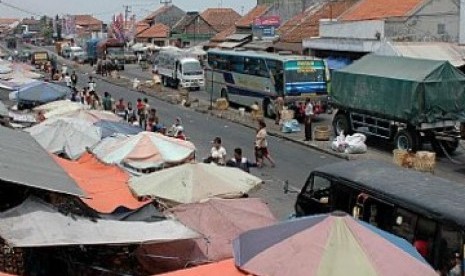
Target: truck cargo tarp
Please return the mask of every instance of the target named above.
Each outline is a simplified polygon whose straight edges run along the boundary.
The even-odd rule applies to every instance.
[[[54,162],[53,158],[38,144],[30,134],[25,132],[12,130],[4,127],[0,127],[0,183],[8,183],[26,186],[44,190],[78,196],[85,196],[85,194],[60,166]]]
[[[36,247],[70,245],[128,244],[153,243],[198,238],[200,235],[175,220],[165,220],[151,223],[143,222],[100,220],[93,221],[87,218],[72,216],[67,216],[57,211],[53,207],[34,197],[30,197],[20,205],[7,211],[0,213],[0,218],[2,222],[0,225],[0,235],[10,246],[17,247]]]
[[[342,106],[356,111],[367,112],[390,119],[395,119],[413,124],[424,123],[433,123],[443,120],[465,120],[465,75],[446,61],[425,60],[400,57],[391,57],[368,55],[341,70],[333,71],[331,96],[336,106]]]

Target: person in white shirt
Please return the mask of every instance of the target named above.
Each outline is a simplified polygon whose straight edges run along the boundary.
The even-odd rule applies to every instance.
[[[305,141],[311,141],[312,139],[312,119],[314,115],[313,106],[309,98],[306,100],[305,113]]]
[[[96,83],[93,81],[93,77],[91,76],[89,76],[88,86],[88,90],[91,91],[95,91],[96,87]]]
[[[206,162],[209,163],[213,162],[219,165],[225,165],[226,163],[226,157],[227,153],[225,149],[222,145],[222,141],[220,137],[216,137],[213,141],[214,145],[211,150],[210,157],[206,159]]]
[[[71,82],[72,84],[71,78],[68,73],[66,73],[64,79],[66,83],[67,87],[71,87]]]

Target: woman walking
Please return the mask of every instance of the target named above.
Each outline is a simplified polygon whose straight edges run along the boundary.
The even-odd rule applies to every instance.
[[[255,142],[255,151],[256,161],[257,167],[262,168],[264,159],[266,159],[270,162],[271,166],[271,167],[275,167],[275,163],[270,154],[268,149],[267,134],[266,128],[266,124],[263,120],[259,120],[259,128],[256,135]]]

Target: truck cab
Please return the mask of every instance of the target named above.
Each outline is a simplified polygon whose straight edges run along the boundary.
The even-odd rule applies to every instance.
[[[177,64],[177,75],[179,80],[179,84],[182,88],[193,89],[200,89],[200,87],[204,86],[204,75],[203,70],[198,60],[194,58],[182,58]]]

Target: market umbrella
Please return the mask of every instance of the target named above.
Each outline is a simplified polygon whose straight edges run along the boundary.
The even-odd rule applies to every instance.
[[[287,221],[271,226],[243,233],[233,242],[235,262],[237,266],[243,270],[256,275],[304,276],[333,275],[403,275],[416,276],[437,275],[436,273],[407,241],[379,229],[362,221],[358,221],[346,214],[337,212],[332,214],[320,215]]]
[[[66,87],[52,83],[44,82],[34,82],[29,85],[20,89],[17,94],[17,99],[19,102],[23,102],[46,103],[65,98],[70,92],[70,88]]]
[[[135,210],[151,202],[150,200],[139,201],[131,192],[127,184],[129,177],[128,173],[117,166],[104,164],[99,161],[91,154],[85,153],[76,161],[70,161],[54,155],[54,159],[68,174],[89,197],[81,199],[85,204],[99,213],[110,214],[114,212],[120,207],[131,210]]]
[[[96,110],[80,109],[78,110],[72,111],[65,113],[59,115],[59,116],[66,117],[75,118],[87,121],[91,123],[95,123],[104,120],[116,122],[122,121],[122,118],[111,112],[108,111]]]
[[[266,204],[260,199],[256,198],[245,198],[243,199],[211,199],[201,203],[185,204],[170,209],[165,213],[171,214],[183,224],[192,229],[203,236],[202,238],[158,245],[145,245],[139,248],[136,253],[140,262],[145,269],[150,272],[155,273],[161,266],[168,267],[172,270],[182,268],[189,264],[218,261],[232,257],[232,240],[242,233],[246,231],[274,224],[277,220],[273,215]],[[153,258],[146,256],[165,256],[162,262],[154,262]]]
[[[233,259],[229,259],[220,262],[203,265],[187,269],[180,270],[163,274],[159,274],[159,276],[244,276],[250,274],[241,271],[235,267]]]
[[[116,137],[107,137],[103,141],[90,150],[102,161],[109,164],[121,164],[128,168],[137,170],[142,169],[161,168],[175,165],[187,162],[194,158],[195,147],[191,142],[168,137],[158,133],[148,132],[141,132],[133,136],[128,136],[120,135]]]
[[[105,120],[101,120],[93,124],[96,126],[100,128],[102,132],[102,138],[105,138],[116,134],[135,135],[143,131],[140,127],[132,125],[126,122],[117,122]]]
[[[78,159],[86,150],[86,148],[91,147],[98,143],[101,138],[101,133],[100,129],[89,122],[72,118],[52,118],[30,128],[26,129],[44,149],[52,153],[59,154],[64,154],[71,159]]]
[[[219,198],[239,198],[256,188],[262,183],[261,179],[236,168],[225,167],[214,164],[197,163],[195,164],[187,164],[163,170],[137,178],[131,179],[130,184],[131,189],[139,196],[149,196],[157,198],[169,205],[173,205],[199,202],[203,200],[216,197]]]
[[[59,101],[55,101],[42,105],[38,106],[33,109],[35,111],[42,111],[44,112],[44,116],[48,119],[72,112],[75,112],[79,110],[86,109],[87,107],[81,103],[73,102],[69,100],[57,100]]]

